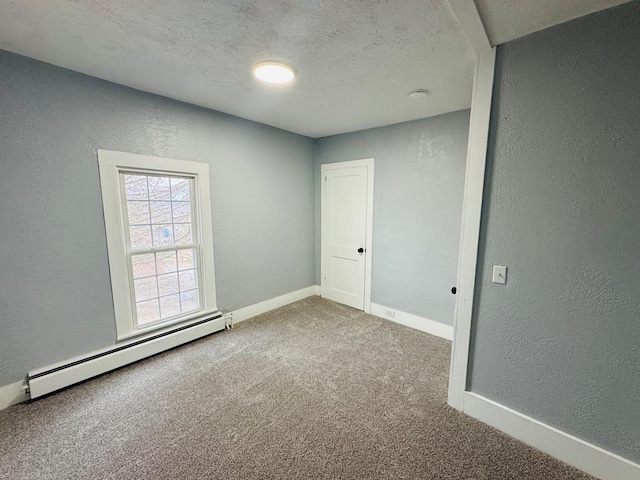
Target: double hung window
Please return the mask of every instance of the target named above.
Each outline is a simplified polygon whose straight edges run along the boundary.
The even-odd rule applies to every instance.
[[[208,163],[175,160],[100,150],[98,154],[102,188],[108,251],[118,335],[120,339],[175,323],[199,318],[216,311]]]

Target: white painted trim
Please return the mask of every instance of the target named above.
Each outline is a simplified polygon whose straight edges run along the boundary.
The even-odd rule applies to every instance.
[[[480,225],[490,118],[495,62],[495,48],[478,56],[475,71],[466,167],[458,268],[456,304],[454,318],[454,338],[452,351],[448,397],[448,404],[461,411],[463,404],[463,397],[466,387],[474,293],[480,231]]]
[[[326,253],[324,247],[325,243],[324,234],[326,230],[324,223],[326,217],[325,210],[325,183],[322,179],[324,177],[327,170],[336,169],[367,166],[367,193],[365,247],[365,281],[364,304],[363,308],[365,313],[371,313],[371,295],[372,273],[373,245],[373,218],[375,167],[375,158],[364,159],[323,164],[321,165],[321,280],[324,278],[325,262]],[[323,290],[325,285],[325,281],[321,281],[321,295],[324,296]]]
[[[196,216],[193,220],[197,233],[198,254],[200,258],[199,280],[201,287],[202,309],[194,315],[216,310],[216,294],[212,226],[209,163],[164,158],[98,149],[97,153],[103,204],[110,274],[115,314],[117,337],[120,341],[142,332],[160,329],[172,323],[187,319],[183,317],[137,329],[134,320],[134,307],[132,297],[132,281],[127,263],[127,242],[125,238],[125,219],[120,176],[120,170],[137,170],[149,173],[157,172],[170,173],[192,177],[194,188],[193,195],[197,207]]]
[[[173,330],[191,325],[199,322],[207,318],[211,318],[220,312],[217,310],[201,310],[191,314],[186,315],[175,320],[164,322],[160,325],[152,325],[149,327],[144,327],[126,335],[119,335],[117,338],[118,342],[118,346],[152,337]]]
[[[199,338],[224,329],[226,324],[223,317],[138,344],[122,350],[118,350],[100,357],[67,367],[39,377],[29,379],[31,398],[36,398],[132,363]],[[40,369],[36,371],[29,372],[30,377],[39,373],[48,369]],[[95,353],[84,356],[91,357]]]
[[[27,383],[24,380],[0,387],[0,411],[13,405],[27,401],[29,397],[26,392]]]
[[[371,303],[371,314],[378,317],[427,333],[451,341],[453,338],[453,327],[433,320],[408,313],[374,303]],[[394,311],[394,317],[387,314],[388,311]]]
[[[564,462],[603,480],[640,480],[640,465],[578,438],[474,393],[466,392],[464,396],[464,413],[492,426],[521,441]]]
[[[315,285],[305,288],[283,295],[255,304],[232,311],[233,317],[233,323],[236,324],[245,320],[295,302],[311,296],[318,295],[318,286]]]
[[[29,375],[34,376],[55,369],[63,367],[71,363],[79,362],[94,356],[108,353],[114,350],[114,348],[122,348],[147,339],[170,332],[177,329],[187,327],[198,323],[207,318],[211,318],[221,313],[217,311],[213,311],[207,316],[201,316],[189,320],[179,324],[172,324],[160,329],[130,338],[125,341],[119,342],[115,345],[110,346],[93,351],[63,360],[47,366],[29,371]]]
[[[449,0],[449,4],[455,15],[469,43],[476,55],[491,49],[491,44],[476,6],[474,0]]]
[[[640,480],[640,466],[600,447],[591,444],[504,406],[466,390],[471,336],[472,312],[477,264],[482,204],[493,87],[496,49],[491,46],[473,0],[448,0],[476,56],[466,168],[459,256],[456,306],[454,318],[454,333],[449,384],[448,401],[450,405],[479,420],[490,425],[523,442],[603,480]]]
[[[32,398],[36,398],[43,395],[126,365],[168,349],[224,329],[224,318],[220,318],[202,325],[182,330],[128,349],[109,354],[113,349],[132,344],[145,338],[137,338],[127,342],[95,351],[44,367],[30,371],[29,376],[37,375],[85,359],[102,354],[106,355],[59,371],[46,376],[32,379],[30,383]],[[234,324],[305,298],[319,294],[320,288],[317,284],[306,288],[273,298],[269,300],[233,311]],[[23,386],[26,382],[19,382],[0,388],[0,410],[14,404],[28,400],[29,396],[24,393]],[[148,337],[164,333],[166,329],[162,329],[146,336]],[[192,323],[200,321],[196,319]]]
[[[457,293],[454,317],[454,330],[448,393],[448,404],[462,411],[464,394],[466,387],[475,281],[487,149],[496,52],[491,45],[474,0],[449,0],[449,4],[476,56],[469,130],[461,228],[457,280]]]

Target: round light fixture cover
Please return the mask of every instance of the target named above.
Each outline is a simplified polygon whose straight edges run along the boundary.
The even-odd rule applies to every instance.
[[[294,70],[289,66],[279,62],[269,61],[262,61],[253,66],[253,73],[255,77],[262,81],[273,84],[283,84],[291,82],[295,76]]]
[[[430,93],[428,90],[424,89],[418,89],[413,91],[408,94],[409,98],[413,99],[414,100],[418,100],[426,98],[429,94]]]

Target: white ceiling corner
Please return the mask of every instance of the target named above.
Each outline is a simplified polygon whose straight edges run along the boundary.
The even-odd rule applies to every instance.
[[[602,10],[625,3],[631,0],[493,0],[475,0],[477,6],[491,42],[495,46],[535,32]]]

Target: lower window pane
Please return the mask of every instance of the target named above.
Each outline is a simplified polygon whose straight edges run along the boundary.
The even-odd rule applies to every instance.
[[[176,251],[170,251],[168,252],[162,252],[156,254],[157,267],[158,274],[174,272],[177,270]]]
[[[158,296],[158,292],[156,279],[155,275],[151,277],[143,278],[134,280],[135,298],[136,302],[147,300],[154,298]]]
[[[131,259],[132,263],[132,272],[134,278],[140,278],[152,276],[156,274],[155,262],[154,253],[149,254],[133,255]]]
[[[195,268],[190,270],[182,271],[179,273],[180,291],[195,289],[197,288],[197,278]]]
[[[178,294],[160,298],[160,310],[162,319],[175,316],[181,313],[180,304],[180,298]]]
[[[185,292],[181,292],[180,296],[182,309],[182,313],[186,313],[198,309],[200,305],[199,306],[198,290],[192,290]]]
[[[200,298],[196,252],[195,248],[187,248],[154,253],[139,253],[131,255],[131,270],[133,274],[134,298],[136,309],[137,326],[141,327],[161,320],[178,318],[182,315],[189,314],[202,308]]]
[[[186,249],[178,251],[178,266],[179,270],[193,269],[195,265],[194,253],[194,249]]]
[[[144,325],[149,323],[154,322],[160,319],[160,314],[158,298],[152,300],[140,302],[136,304],[138,325]]]
[[[179,291],[178,280],[178,273],[171,273],[158,276],[159,295],[164,296],[180,292]]]

